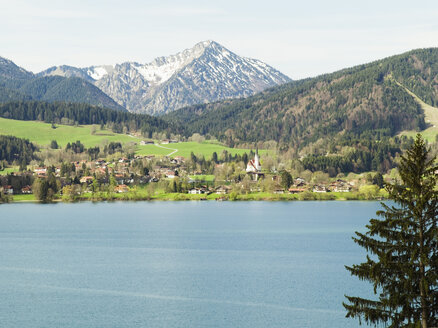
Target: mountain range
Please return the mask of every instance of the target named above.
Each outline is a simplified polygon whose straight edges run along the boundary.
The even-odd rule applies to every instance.
[[[167,113],[186,106],[202,103],[206,103],[231,98],[237,98],[250,96],[268,88],[291,81],[291,79],[268,65],[258,60],[240,57],[214,41],[205,41],[197,44],[192,48],[183,51],[175,55],[157,58],[150,63],[144,64],[133,62],[126,62],[121,64],[93,66],[84,68],[65,66],[52,67],[38,74],[41,77],[59,76],[80,78],[96,86],[120,105],[132,112],[145,113],[156,115]]]

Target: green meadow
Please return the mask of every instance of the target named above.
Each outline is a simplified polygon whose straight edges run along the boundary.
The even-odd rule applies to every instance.
[[[173,157],[178,156],[189,158],[192,152],[197,155],[202,155],[207,158],[210,158],[214,151],[219,155],[225,150],[229,153],[233,154],[242,154],[246,152],[249,153],[250,150],[244,149],[230,148],[220,144],[214,143],[204,142],[200,143],[194,142],[179,142],[181,143],[176,143],[156,145],[146,145],[138,147],[137,154],[142,155],[167,155],[172,154]]]
[[[109,141],[118,141],[123,143],[130,142],[139,142],[139,139],[134,138],[127,135],[117,134],[107,130],[100,130],[97,125],[95,134],[92,134],[92,126],[90,125],[79,126],[57,125],[55,129],[49,123],[30,121],[23,121],[0,118],[0,134],[5,135],[11,135],[22,138],[29,139],[30,141],[42,146],[49,145],[52,140],[56,140],[61,147],[65,147],[69,143],[79,140],[87,147],[97,146],[105,139]]]
[[[140,145],[141,138],[134,137],[124,134],[118,134],[108,130],[100,130],[100,126],[84,125],[79,126],[61,125],[56,124],[54,129],[50,123],[31,121],[23,121],[0,118],[0,135],[12,135],[18,137],[27,139],[41,146],[48,146],[52,140],[56,140],[61,147],[65,147],[69,143],[79,140],[87,147],[99,146],[105,140],[112,142],[119,142],[123,143],[134,142],[138,144],[136,154],[141,155],[150,155],[163,156],[172,154],[172,156],[181,156],[186,158],[190,157],[191,151],[197,155],[202,155],[209,159],[215,151],[219,157],[224,150],[232,154],[240,154],[251,151],[247,149],[230,148],[218,143],[208,142],[196,143],[198,142],[184,142],[158,145],[156,144]],[[96,131],[92,135],[92,129]]]

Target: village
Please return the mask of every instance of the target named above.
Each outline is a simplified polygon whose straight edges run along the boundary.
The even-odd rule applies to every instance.
[[[245,168],[244,163],[237,158],[236,161],[223,162],[216,160],[207,161],[203,160],[197,163],[198,159],[192,154],[192,158],[147,155],[149,156],[135,156],[107,159],[83,160],[49,166],[42,165],[28,167],[24,170],[11,172],[0,176],[0,192],[6,195],[29,195],[42,193],[35,191],[35,181],[52,181],[53,199],[60,198],[73,200],[88,199],[99,193],[101,199],[108,199],[108,193],[114,198],[123,198],[122,194],[129,194],[134,191],[138,199],[154,199],[155,194],[177,194],[198,195],[194,197],[179,197],[181,199],[209,199],[227,200],[244,199],[250,195],[260,195],[260,199],[288,199],[287,195],[294,195],[291,199],[337,199],[334,194],[346,194],[358,193],[362,188],[365,181],[338,178],[323,182],[299,176],[294,177],[286,170],[280,171],[263,169],[257,149],[252,160],[248,161]],[[372,192],[374,198],[382,198],[381,190],[374,185]],[[139,196],[139,190],[147,190],[147,197]],[[332,196],[322,196],[330,192]]]

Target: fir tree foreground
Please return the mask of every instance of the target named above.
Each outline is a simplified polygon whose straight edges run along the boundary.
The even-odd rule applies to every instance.
[[[347,295],[348,303],[343,304],[347,311],[347,317],[358,318],[360,323],[377,325],[381,324],[387,327],[420,327],[425,328],[438,327],[438,232],[437,227],[438,201],[437,182],[435,158],[431,158],[425,143],[421,136],[417,135],[414,145],[402,157],[399,167],[401,183],[388,184],[386,187],[389,193],[389,198],[396,204],[391,206],[382,203],[383,209],[376,214],[383,219],[371,219],[367,227],[368,231],[364,234],[357,232],[353,240],[373,255],[367,257],[366,262],[346,268],[353,275],[362,280],[372,282],[374,289],[374,294],[378,295],[378,300],[371,300]]]

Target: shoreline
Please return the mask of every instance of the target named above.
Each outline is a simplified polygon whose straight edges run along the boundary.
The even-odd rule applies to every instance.
[[[95,202],[132,201],[205,201],[237,201],[241,202],[256,201],[271,201],[275,202],[280,201],[286,202],[291,201],[382,201],[386,200],[386,195],[364,194],[353,192],[349,192],[337,193],[333,192],[327,193],[318,193],[308,192],[310,193],[290,194],[258,193],[240,194],[231,194],[223,195],[215,194],[205,195],[201,194],[163,193],[152,195],[148,195],[129,193],[102,193],[93,195],[89,194],[78,196],[69,197],[63,196],[59,196],[55,199],[44,202],[37,200],[34,195],[16,195],[12,197],[8,203],[58,203]]]

